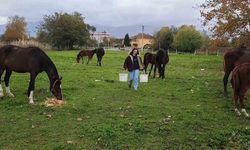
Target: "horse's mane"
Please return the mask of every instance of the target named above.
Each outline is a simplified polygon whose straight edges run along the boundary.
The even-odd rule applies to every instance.
[[[96,53],[97,49],[97,48],[91,51],[94,53]]]
[[[79,54],[82,52],[79,52],[77,56],[77,59],[79,59],[81,55]]]

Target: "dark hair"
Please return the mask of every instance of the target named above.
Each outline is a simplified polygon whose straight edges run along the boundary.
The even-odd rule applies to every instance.
[[[129,54],[132,55],[134,50],[137,50],[137,55],[139,55],[139,50],[137,48],[133,48],[130,52]]]

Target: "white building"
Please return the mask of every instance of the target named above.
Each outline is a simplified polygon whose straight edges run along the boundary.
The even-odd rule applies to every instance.
[[[110,40],[111,36],[110,34],[105,31],[101,32],[96,32],[90,33],[90,35],[91,39],[95,39],[98,43],[102,43],[105,37],[106,39],[107,37],[108,42]]]

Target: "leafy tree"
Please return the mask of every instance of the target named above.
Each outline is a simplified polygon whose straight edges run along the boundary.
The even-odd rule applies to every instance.
[[[87,40],[87,46],[93,47],[97,47],[98,45],[97,41],[95,39],[91,39],[91,38]]]
[[[188,52],[194,52],[194,51],[202,46],[203,39],[201,33],[195,30],[196,29],[192,26],[184,26],[183,28],[182,26],[176,35],[174,39],[174,44],[175,48],[176,48],[181,51]]]
[[[4,34],[4,40],[6,41],[10,41],[23,40],[27,39],[27,37],[26,28],[27,24],[24,17],[14,16],[8,18],[8,24],[7,22],[6,30]]]
[[[130,41],[132,40],[129,38],[129,34],[127,33],[124,38],[124,45],[127,46],[131,46]]]
[[[171,46],[171,45],[173,42],[174,37],[173,35],[173,31],[175,30],[174,26],[173,28],[166,27],[162,27],[154,36],[153,45],[153,49],[157,49],[162,48],[168,50]]]
[[[103,40],[104,47],[105,46],[109,46],[110,43],[108,42],[110,41],[108,37],[104,37]]]
[[[41,42],[48,42],[59,49],[65,49],[63,48],[73,49],[75,44],[76,45],[81,46],[86,45],[88,41],[90,38],[89,30],[94,31],[95,27],[85,24],[84,19],[80,13],[76,12],[72,14],[64,13],[57,13],[57,12],[52,15],[46,15],[44,16],[44,20],[40,27],[38,31],[38,39],[43,41]]]
[[[213,33],[213,37],[223,39],[233,39],[231,38],[239,39],[239,41],[243,44],[249,43],[250,37],[250,27],[249,29],[250,23],[250,1],[248,0],[207,0],[201,5],[200,6],[201,10],[200,11],[201,15],[204,19],[203,24],[209,28],[212,32]]]

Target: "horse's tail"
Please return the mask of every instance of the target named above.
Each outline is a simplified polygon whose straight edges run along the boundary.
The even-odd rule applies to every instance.
[[[238,91],[240,87],[240,82],[239,71],[239,67],[235,67],[235,68],[232,73],[231,83],[234,91],[234,93],[238,93]]]

